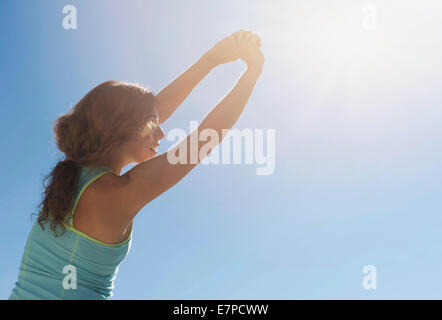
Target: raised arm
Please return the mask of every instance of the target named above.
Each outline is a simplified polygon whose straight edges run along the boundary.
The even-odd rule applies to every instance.
[[[177,78],[165,87],[155,96],[158,104],[159,120],[160,125],[169,118],[188,96],[203,78],[214,68],[219,65],[234,61],[241,57],[236,45],[241,41],[243,41],[242,36],[247,35],[252,35],[245,33],[242,29],[225,38],[216,43],[215,46],[205,53],[192,65],[187,69]],[[255,41],[255,45],[260,46],[260,38],[255,35],[250,40]]]
[[[178,77],[165,87],[155,96],[158,104],[159,120],[160,124],[167,120],[188,96],[197,85],[217,64],[208,57],[207,53],[205,53],[191,66]]]
[[[170,150],[158,156],[137,165],[122,176],[125,182],[119,187],[115,210],[121,211],[125,224],[129,221],[149,202],[173,186],[185,176],[200,162],[205,158],[217,144],[221,142],[227,131],[235,124],[242,112],[262,71],[264,57],[255,43],[255,39],[244,37],[238,45],[241,57],[247,64],[247,69],[241,76],[231,91],[210,111],[196,130]],[[195,162],[191,164],[192,152],[200,156],[200,150],[208,142],[199,140],[195,135],[206,129],[211,129],[215,130],[219,138],[211,147],[209,152],[202,156],[197,158]],[[184,149],[186,162],[174,164],[168,160],[177,155]],[[196,145],[197,152],[193,151]],[[191,147],[191,143],[196,144]]]

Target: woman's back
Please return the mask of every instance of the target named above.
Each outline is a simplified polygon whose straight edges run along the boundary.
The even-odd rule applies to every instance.
[[[37,221],[35,221],[28,237],[20,266],[18,280],[9,299],[110,299],[112,295],[113,284],[120,264],[130,250],[132,235],[132,227],[126,240],[116,244],[108,244],[100,241],[78,230],[72,225],[73,215],[71,214],[65,223],[66,231],[62,236],[56,237],[50,228],[48,223],[45,224],[45,230],[42,230]],[[73,212],[74,212],[81,196],[91,183],[110,171],[108,168],[93,168],[80,167],[80,175],[75,194]]]

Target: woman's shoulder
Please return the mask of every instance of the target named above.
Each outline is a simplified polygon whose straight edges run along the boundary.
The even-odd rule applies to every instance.
[[[88,188],[86,196],[87,200],[85,202],[91,204],[100,211],[109,213],[113,211],[119,207],[117,204],[123,201],[122,196],[123,195],[121,191],[127,185],[128,181],[128,177],[123,175],[124,176],[118,176],[111,172],[106,172],[93,182]],[[118,212],[114,213],[118,215]]]
[[[125,210],[123,206],[124,200],[119,191],[124,184],[126,177],[117,176],[111,172],[107,172],[99,177],[88,186],[79,200],[76,212],[74,216],[75,222],[75,227],[81,231],[103,242],[118,242],[124,232],[127,232],[128,223],[132,222],[123,218],[127,215],[120,210]]]
[[[107,172],[100,176],[97,180],[95,184],[95,189],[103,191],[106,190],[113,188],[118,187],[124,186],[127,182],[129,176],[125,175],[120,176],[116,175],[112,172]]]
[[[135,178],[133,172],[129,171],[122,175],[116,175],[111,171],[103,174],[94,182],[88,195],[86,202],[102,215],[106,213],[105,215],[114,217],[113,220],[122,222],[124,225],[132,221],[135,216],[149,201],[150,194],[156,192],[154,183],[151,181],[145,189],[143,184],[140,187],[139,180],[150,180],[148,176],[142,177],[139,176]]]

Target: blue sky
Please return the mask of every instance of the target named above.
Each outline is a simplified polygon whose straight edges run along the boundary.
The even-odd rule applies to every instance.
[[[2,179],[0,186],[1,240],[0,298],[7,298],[15,283],[24,246],[33,221],[29,218],[41,199],[42,179],[62,156],[55,146],[51,126],[53,121],[81,99],[91,88],[108,79],[137,82],[158,92],[180,74],[220,39],[240,29],[251,30],[260,35],[266,60],[263,72],[235,128],[276,129],[276,171],[270,176],[256,176],[256,165],[200,165],[174,187],[144,207],[134,220],[132,250],[120,268],[114,291],[116,299],[441,299],[442,237],[441,101],[442,69],[441,20],[442,4],[435,0],[416,1],[324,0],[298,1],[34,1],[1,1],[0,83],[2,120],[0,132]],[[163,126],[165,133],[174,128],[188,129],[190,120],[201,120],[232,87],[246,67],[245,62],[238,61],[216,68],[198,85],[178,110]],[[64,30],[62,8],[69,3],[77,7],[78,30]],[[362,268],[373,264],[377,271],[377,290],[364,290]],[[376,11],[376,29],[363,29],[367,6]],[[164,152],[173,142],[163,141],[159,151]]]

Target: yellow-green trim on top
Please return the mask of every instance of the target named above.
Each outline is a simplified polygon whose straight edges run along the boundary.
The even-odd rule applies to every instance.
[[[127,243],[131,239],[132,235],[132,225],[131,230],[129,235],[126,239],[121,242],[114,244],[106,243],[92,237],[75,228],[73,225],[73,217],[80,198],[83,193],[89,185],[105,174],[112,171],[108,167],[104,167],[99,169],[104,170],[102,171],[87,180],[85,184],[81,187],[80,191],[76,197],[70,216],[67,216],[63,224],[65,228],[87,239],[96,243],[104,246],[115,247],[121,246]],[[85,167],[81,167],[81,177],[82,179],[90,168]],[[70,222],[66,223],[66,220],[70,218]],[[81,178],[78,182],[81,183]]]

